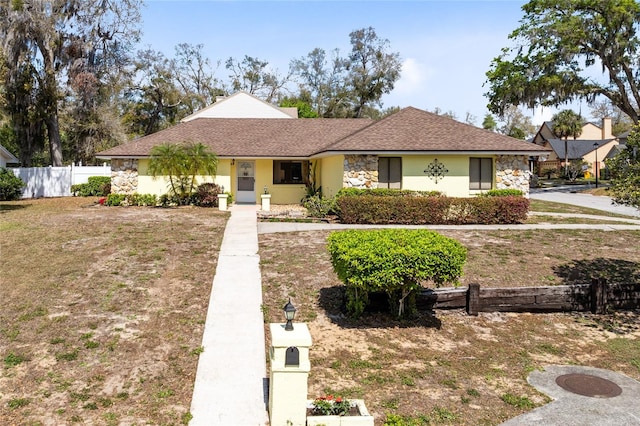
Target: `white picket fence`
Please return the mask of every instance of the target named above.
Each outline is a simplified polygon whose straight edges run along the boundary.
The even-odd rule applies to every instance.
[[[13,173],[26,183],[22,198],[56,197],[65,196],[71,196],[71,186],[75,184],[87,183],[90,176],[111,176],[111,167],[105,163],[101,166],[90,166],[74,165],[61,167],[12,168]]]

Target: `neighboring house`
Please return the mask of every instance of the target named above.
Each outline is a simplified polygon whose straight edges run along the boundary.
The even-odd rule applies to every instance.
[[[589,164],[591,174],[595,175],[596,171],[600,176],[600,170],[604,168],[604,160],[610,156],[620,142],[619,138],[612,134],[612,118],[604,118],[600,126],[590,122],[584,124],[580,135],[575,140],[569,136],[567,143],[567,157],[569,161],[576,160],[582,160]],[[542,124],[532,141],[538,145],[552,149],[550,156],[540,158],[538,164],[538,172],[540,176],[553,172],[559,172],[564,165],[565,155],[565,140],[556,136],[553,132],[553,121],[547,121]]]
[[[517,188],[528,194],[530,173],[527,165],[530,156],[549,155],[550,149],[482,129],[412,107],[408,107],[379,121],[363,119],[219,118],[196,118],[100,153],[96,157],[111,160],[112,174],[112,191],[119,193],[167,193],[167,179],[153,179],[148,172],[151,148],[160,144],[190,141],[207,145],[219,157],[217,176],[207,177],[231,192],[237,202],[258,203],[265,188],[271,195],[271,202],[275,204],[299,203],[311,178],[316,186],[321,186],[324,195],[333,196],[343,187],[372,188],[390,188],[439,191],[449,196],[467,197],[495,188]]]
[[[0,167],[2,167],[6,168],[8,163],[9,164],[19,164],[20,162],[18,158],[17,158],[10,152],[4,147],[0,144]]]

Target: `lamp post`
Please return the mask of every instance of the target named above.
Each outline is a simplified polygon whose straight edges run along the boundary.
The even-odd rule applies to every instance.
[[[596,141],[594,144],[595,150],[595,171],[594,169],[595,177],[595,188],[598,188],[598,174],[599,170],[598,157],[598,152],[597,152],[599,145]]]
[[[288,302],[283,308],[286,320],[287,320],[285,327],[285,331],[290,331],[294,330],[292,322],[295,316],[296,310],[296,309],[291,302],[290,298]]]

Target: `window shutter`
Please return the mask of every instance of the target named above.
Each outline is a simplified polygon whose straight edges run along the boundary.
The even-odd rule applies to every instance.
[[[388,187],[395,189],[401,189],[402,173],[402,169],[401,158],[395,157],[389,159],[389,182]]]
[[[389,188],[389,158],[383,157],[378,157],[378,188]]]

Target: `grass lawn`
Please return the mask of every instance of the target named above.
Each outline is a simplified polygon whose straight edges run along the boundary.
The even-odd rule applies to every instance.
[[[0,359],[0,424],[95,424],[99,425],[142,424],[165,425],[187,423],[194,379],[212,281],[227,214],[213,209],[189,208],[163,209],[141,208],[113,208],[94,206],[95,198],[66,198],[0,202],[0,295]]]
[[[60,198],[0,203],[0,360],[0,424],[136,424],[173,425],[187,422],[207,305],[227,214],[208,208],[113,208],[94,206],[94,198]],[[435,316],[425,314],[413,322],[395,322],[383,313],[372,313],[355,322],[341,314],[343,288],[332,271],[326,249],[326,232],[260,235],[260,246],[265,322],[282,322],[281,309],[289,296],[299,310],[298,319],[309,323],[313,340],[309,397],[330,393],[364,398],[380,425],[388,414],[406,416],[416,423],[497,424],[547,400],[526,383],[526,373],[547,363],[573,363],[608,368],[640,380],[640,337],[638,313],[615,313],[598,317],[586,314],[483,314],[472,318],[459,311],[437,311]],[[442,232],[461,241],[470,250],[462,283],[475,282],[488,286],[550,285],[588,280],[592,273],[603,273],[611,279],[640,279],[639,232],[569,231],[452,231]]]
[[[585,313],[551,314],[483,313],[472,318],[459,310],[424,313],[413,322],[392,321],[385,313],[371,313],[356,321],[343,315],[343,287],[332,270],[326,247],[327,231],[260,235],[260,250],[266,322],[282,322],[282,307],[290,297],[299,310],[298,319],[308,323],[313,341],[310,353],[312,367],[309,380],[309,398],[330,394],[364,399],[379,426],[388,418],[403,419],[405,425],[440,424],[495,425],[549,401],[528,384],[526,378],[530,372],[547,364],[576,364],[610,369],[640,380],[640,311],[597,316]],[[468,258],[460,284],[475,282],[490,287],[551,285],[588,282],[593,274],[606,276],[611,281],[640,281],[640,232],[569,231],[441,231],[468,247]]]

